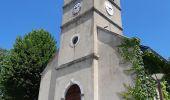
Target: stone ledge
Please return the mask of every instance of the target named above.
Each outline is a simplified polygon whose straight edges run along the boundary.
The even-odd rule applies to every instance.
[[[119,29],[119,30],[123,31],[123,28],[116,23],[110,19],[105,15],[95,8],[94,7],[94,11],[98,14],[104,18],[109,22]]]
[[[122,10],[120,6],[113,1],[111,0],[109,0],[115,7],[121,11]],[[63,10],[65,8],[72,3],[76,1],[77,0],[73,0],[69,2],[65,4],[64,3]]]
[[[80,16],[77,16],[65,23],[62,23],[62,26],[59,28],[63,29],[63,28],[68,26],[73,23],[77,22],[77,20],[78,20],[84,16],[88,15],[89,13],[93,11],[93,8],[88,8],[90,9],[81,14],[78,15]]]
[[[116,4],[113,0],[109,0],[115,7],[121,11],[122,10],[119,5]]]
[[[62,29],[65,27],[66,27],[71,24],[75,22],[82,17],[86,15],[90,12],[94,12],[93,11],[95,12],[106,19],[106,20],[112,24],[120,30],[123,31],[123,28],[116,23],[110,19],[105,15],[95,8],[93,7],[91,8],[85,12],[76,17],[69,21],[65,23],[61,26],[61,30]]]
[[[72,65],[86,60],[91,58],[94,59],[98,60],[99,59],[99,55],[98,55],[94,53],[93,53],[91,54],[90,54],[86,56],[75,60],[67,63],[65,64],[60,65],[57,69],[56,67],[56,70],[59,70],[67,67]]]
[[[64,3],[63,9],[70,5],[72,3],[76,2],[76,0],[71,0],[71,1],[65,4]]]
[[[97,26],[97,29],[100,29],[107,32],[112,34],[113,35],[117,36],[121,38],[127,38],[129,37],[125,37],[122,32],[122,34],[119,34],[115,32],[111,31],[99,26]]]

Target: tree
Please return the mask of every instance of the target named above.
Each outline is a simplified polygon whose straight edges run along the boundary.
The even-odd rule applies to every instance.
[[[7,54],[7,50],[0,48],[0,71],[2,67],[2,63],[4,59]]]
[[[0,58],[4,56],[6,54],[7,50],[0,48]],[[1,62],[1,58],[0,60]]]
[[[167,86],[168,84],[167,89],[170,94],[170,57],[168,58],[169,66],[169,70],[168,68],[169,73],[167,75],[166,73],[165,79],[167,82]]]
[[[4,66],[3,65],[4,62],[7,55],[7,53],[8,51],[4,49],[0,48],[0,74]],[[2,94],[2,90],[0,90],[0,100],[2,100],[2,97],[1,99],[2,96],[1,97]]]
[[[2,78],[1,76],[0,83],[1,87],[0,88],[3,92],[3,96],[2,94],[4,100],[37,100],[39,91],[39,86],[41,77],[41,73],[46,66],[48,62],[52,57],[56,51],[56,42],[52,36],[51,34],[44,30],[35,30],[22,37],[18,37],[10,54],[7,58],[8,58],[6,62],[5,64],[4,62],[5,67],[1,74]]]

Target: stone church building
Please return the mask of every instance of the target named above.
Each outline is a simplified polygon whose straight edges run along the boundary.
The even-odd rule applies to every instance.
[[[124,72],[131,65],[122,63],[122,59],[120,54],[118,52],[118,45],[120,45],[124,37],[123,32],[121,17],[121,11],[120,0],[64,0],[63,13],[63,19],[61,29],[62,29],[60,47],[54,58],[50,62],[42,74],[39,96],[39,100],[122,100],[121,96],[118,94],[126,90],[123,84],[132,84],[132,78]]]

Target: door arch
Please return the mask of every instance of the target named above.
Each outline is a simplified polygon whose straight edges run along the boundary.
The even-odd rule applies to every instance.
[[[81,92],[80,88],[77,84],[73,84],[67,91],[65,96],[65,100],[81,100]]]

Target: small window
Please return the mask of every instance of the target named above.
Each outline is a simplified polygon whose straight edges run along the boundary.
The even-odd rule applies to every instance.
[[[78,40],[78,36],[75,36],[72,40],[72,42],[74,45],[77,44]]]
[[[77,46],[78,42],[79,42],[80,38],[79,34],[76,34],[72,36],[70,45],[72,46],[70,47],[74,47]]]

